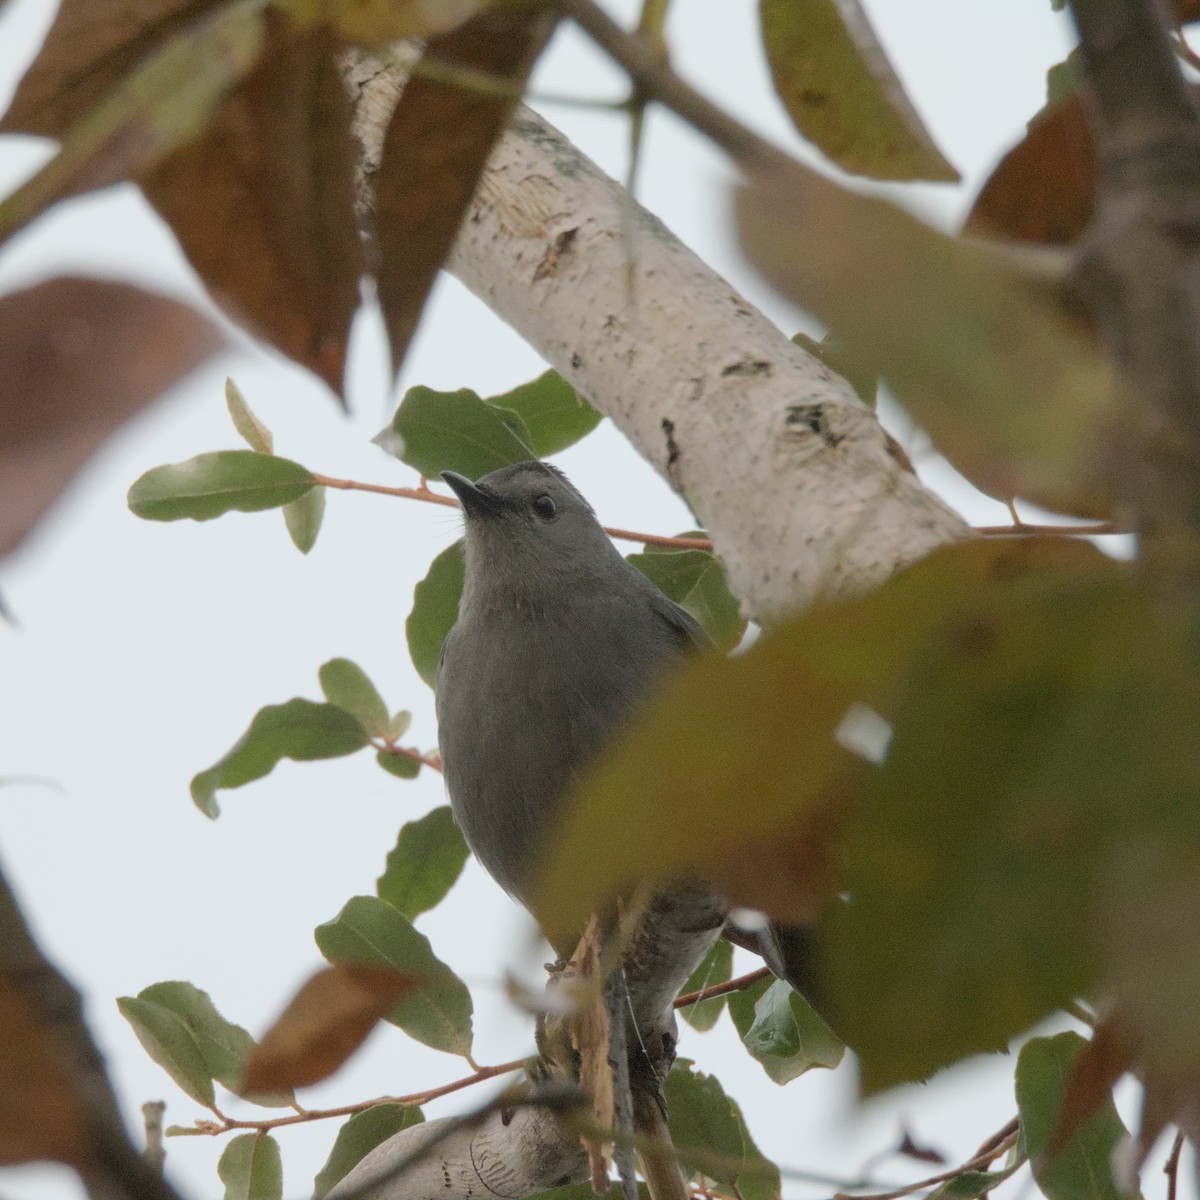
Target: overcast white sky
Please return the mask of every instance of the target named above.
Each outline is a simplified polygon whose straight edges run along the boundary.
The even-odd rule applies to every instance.
[[[112,439],[29,543],[0,570],[0,587],[21,628],[0,627],[0,776],[43,776],[59,787],[9,786],[0,795],[0,854],[46,947],[86,992],[91,1020],[133,1123],[143,1100],[165,1098],[172,1123],[204,1115],[144,1054],[113,1002],[159,980],[185,978],[208,990],[225,1015],[260,1034],[299,981],[320,961],[310,932],[356,893],[370,892],[400,823],[444,801],[437,775],[408,784],[382,773],[368,756],[322,764],[284,764],[269,779],[223,796],[224,816],[213,825],[190,804],[187,781],[228,749],[261,705],[316,692],[316,668],[331,656],[349,656],[369,671],[391,706],[414,710],[413,739],[425,747],[436,743],[431,694],[409,665],[402,632],[414,585],[459,524],[446,510],[377,497],[332,494],[317,548],[305,559],[292,548],[277,512],[166,526],[136,521],[124,507],[128,484],[148,467],[239,444],[225,413],[221,381],[232,373],[284,453],[324,473],[402,484],[409,472],[368,443],[391,411],[378,326],[362,320],[352,355],[350,420],[307,375],[244,340]],[[1046,0],[872,0],[869,11],[917,105],[967,184],[913,193],[945,222],[960,215],[988,169],[1043,101],[1045,70],[1070,48],[1070,30]],[[965,1155],[1013,1113],[1010,1060],[967,1064],[925,1088],[910,1088],[860,1111],[852,1107],[853,1069],[812,1073],[780,1092],[742,1051],[726,1017],[712,1034],[687,1033],[681,1051],[718,1075],[743,1105],[762,1149],[782,1164],[852,1177],[865,1157],[893,1141],[900,1119],[952,1155]],[[66,269],[115,276],[202,301],[198,286],[168,234],[131,187],[67,203],[0,253],[0,292]],[[498,1062],[530,1051],[531,1026],[504,998],[503,972],[514,967],[535,981],[543,954],[531,947],[527,921],[473,864],[448,902],[417,922],[475,992],[478,1061]],[[802,318],[770,294],[738,256],[727,217],[729,172],[721,157],[670,117],[652,119],[640,197],[670,227],[790,333]],[[750,4],[677,0],[670,30],[679,68],[757,129],[794,148],[797,142],[768,85]],[[405,370],[403,383],[498,393],[544,369],[536,355],[453,280],[442,279]],[[668,532],[690,524],[682,504],[608,425],[560,459],[608,524]],[[303,1098],[315,1108],[431,1086],[464,1074],[460,1064],[384,1027],[348,1068]],[[618,97],[620,78],[570,30],[561,33],[535,79],[539,91]],[[11,0],[0,16],[0,109],[37,45],[54,9],[49,0]],[[546,106],[544,112],[613,174],[625,171],[625,126],[613,115]],[[336,1132],[334,1121],[282,1132],[286,1196],[305,1196]],[[168,1144],[171,1177],[192,1197],[217,1194],[215,1163],[225,1141],[177,1139]],[[39,1168],[0,1171],[4,1200],[49,1200],[78,1194],[66,1172]],[[46,152],[31,139],[0,139],[0,191],[8,191]],[[975,521],[1005,520],[1002,508],[971,497],[934,464],[932,476]],[[429,1115],[449,1113],[482,1097],[482,1091],[430,1106]],[[792,1183],[788,1195],[821,1194]]]

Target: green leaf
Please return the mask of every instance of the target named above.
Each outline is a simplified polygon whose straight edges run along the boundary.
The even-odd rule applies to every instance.
[[[781,1178],[779,1168],[764,1156],[752,1138],[740,1107],[734,1099],[729,1097],[728,1102],[741,1134],[743,1161],[737,1181],[738,1191],[743,1200],[781,1200]]]
[[[278,1144],[270,1135],[249,1133],[234,1138],[225,1148],[218,1162],[218,1175],[225,1187],[224,1200],[282,1200],[282,1165]]]
[[[192,1032],[175,1012],[149,1001],[129,996],[117,998],[118,1009],[129,1022],[142,1045],[151,1058],[163,1067],[184,1092],[206,1108],[215,1102],[212,1076]]]
[[[412,720],[412,713],[407,710],[401,710],[391,716],[384,734],[390,741],[395,741],[404,736],[410,727]]]
[[[398,910],[377,897],[361,896],[352,898],[334,920],[317,927],[315,937],[322,954],[332,962],[365,962],[389,966],[400,972],[422,978],[422,985],[400,1001],[388,1020],[428,1047],[463,1056],[471,1053],[473,1004],[468,990],[458,977],[434,955],[429,943]]]
[[[738,645],[745,631],[747,622],[740,615],[738,602],[729,590],[719,563],[711,553],[703,550],[665,550],[651,548],[645,552],[628,555],[627,560],[698,621],[722,651],[728,652]]]
[[[1039,1187],[1048,1200],[1122,1200],[1123,1195],[1113,1178],[1112,1161],[1115,1149],[1128,1136],[1110,1096],[1053,1161],[1044,1157],[1056,1128],[1072,1066],[1088,1042],[1074,1032],[1029,1040],[1020,1052],[1015,1077],[1017,1103],[1027,1151]]]
[[[536,456],[543,458],[567,448],[591,432],[604,417],[555,371],[549,370],[534,380],[505,393],[488,399],[486,403],[507,413],[515,413],[522,424],[514,432],[520,438],[523,432]]]
[[[410,920],[437,906],[458,878],[470,852],[448,806],[439,806],[416,821],[407,822],[400,830],[396,846],[387,856],[385,871],[377,881],[377,895]]]
[[[863,358],[830,334],[819,342],[802,332],[797,332],[790,340],[800,346],[848,383],[863,402],[874,410],[880,381],[877,372],[869,360]]]
[[[1007,1180],[1024,1165],[1026,1160],[1022,1157],[1011,1165],[1002,1169],[993,1171],[966,1171],[945,1182],[930,1195],[929,1200],[978,1200]]]
[[[142,475],[132,486],[128,495],[128,506],[135,515],[148,520],[170,521],[179,519],[210,520],[232,510],[251,512],[282,506],[301,497],[317,483],[307,468],[290,460],[248,450],[236,450],[203,454],[182,463],[155,468]]]
[[[776,90],[797,129],[845,171],[878,179],[956,181],[960,177],[937,148],[907,96],[857,0],[759,0],[763,41]]]
[[[328,1159],[314,1180],[314,1200],[320,1200],[373,1149],[397,1133],[425,1121],[420,1108],[391,1103],[385,1103],[371,1107],[350,1117],[340,1128]]]
[[[508,414],[508,418],[467,388],[449,394],[418,386],[408,390],[397,410],[390,426],[373,439],[378,445],[427,477],[436,478],[442,470],[454,470],[473,480],[498,468],[535,457],[528,432],[515,414]]]
[[[315,486],[298,499],[287,504],[282,508],[285,524],[292,541],[302,554],[307,555],[315,543],[324,517],[326,501],[326,489],[321,486]]]
[[[336,657],[322,665],[319,670],[320,686],[327,701],[351,714],[372,735],[385,736],[389,723],[388,710],[378,691],[362,669],[350,660]]]
[[[273,453],[273,436],[270,431],[257,417],[249,407],[241,391],[231,377],[225,380],[225,394],[228,410],[236,430],[253,450],[269,455]]]
[[[218,789],[238,787],[268,775],[282,758],[309,761],[349,755],[369,743],[368,733],[357,719],[337,706],[296,698],[284,704],[264,707],[255,716],[249,728],[228,753],[210,768],[194,777],[191,783],[191,795],[202,812],[215,819],[220,811],[214,795]]]
[[[406,622],[406,634],[411,660],[422,679],[431,687],[435,686],[437,664],[445,637],[457,619],[464,578],[463,542],[459,540],[439,554],[433,561],[425,577],[415,588],[413,608]]]
[[[413,779],[418,777],[422,764],[411,756],[383,749],[377,752],[376,759],[379,766],[389,773],[399,778],[406,779]]]
[[[833,1069],[839,1064],[844,1054],[844,1045],[803,997],[785,981],[764,979],[749,988],[729,996],[730,1014],[747,1049],[775,1083],[782,1085],[816,1067]]]
[[[743,1145],[740,1123],[717,1077],[694,1070],[691,1060],[678,1058],[666,1078],[663,1089],[667,1107],[669,1132],[683,1164],[720,1183],[732,1185],[737,1182],[743,1162]]]
[[[140,992],[137,1000],[155,1005],[176,1015],[192,1035],[209,1075],[230,1091],[268,1107],[287,1107],[295,1101],[292,1093],[264,1094],[248,1094],[240,1087],[246,1061],[255,1044],[254,1040],[244,1028],[230,1022],[219,1013],[208,994],[188,982],[170,981],[151,985]]]
[[[732,945],[722,937],[715,944],[681,990],[683,995],[729,981],[732,974]],[[727,997],[717,996],[679,1009],[679,1014],[694,1028],[700,1031],[707,1031],[715,1025],[725,1005]]]

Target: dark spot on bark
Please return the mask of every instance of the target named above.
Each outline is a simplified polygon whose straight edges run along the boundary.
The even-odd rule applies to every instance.
[[[827,93],[813,89],[803,89],[799,94],[799,98],[802,103],[811,107],[821,107],[828,103],[829,97]]]
[[[557,272],[561,266],[570,256],[573,243],[579,231],[577,227],[560,232],[546,251],[533,276],[533,282],[538,282],[551,276]]]
[[[680,457],[680,450],[674,439],[675,426],[673,421],[664,417],[660,423],[665,436],[668,456],[666,466],[669,473],[674,468]]]
[[[770,374],[771,364],[765,361],[749,360],[741,360],[725,367],[721,373],[722,377],[753,377]]]
[[[553,1186],[558,1187],[566,1186],[572,1182],[572,1174],[565,1174],[557,1180],[556,1180]]]
[[[822,404],[790,404],[786,410],[785,424],[790,428],[805,426],[813,433],[820,437],[828,447],[832,448],[839,444],[844,436],[832,432]]]
[[[577,353],[573,353],[570,360],[571,366],[573,370],[578,370],[582,367],[583,363],[582,357]]]

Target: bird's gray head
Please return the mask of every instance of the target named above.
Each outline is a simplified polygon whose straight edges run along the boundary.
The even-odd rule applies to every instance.
[[[468,588],[473,590],[486,580],[489,587],[506,590],[532,591],[603,572],[622,560],[595,517],[593,509],[559,469],[538,461],[525,461],[493,471],[475,482],[451,471],[441,475],[462,502],[466,526]]]

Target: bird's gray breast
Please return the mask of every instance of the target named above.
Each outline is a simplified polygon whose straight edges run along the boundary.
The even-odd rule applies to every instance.
[[[536,613],[498,607],[461,618],[447,637],[436,685],[439,740],[452,809],[467,841],[486,869],[512,894],[523,899],[539,856],[559,820],[569,787],[592,758],[618,732],[655,682],[681,659],[679,639],[655,613],[632,597],[592,596],[580,603]]]

